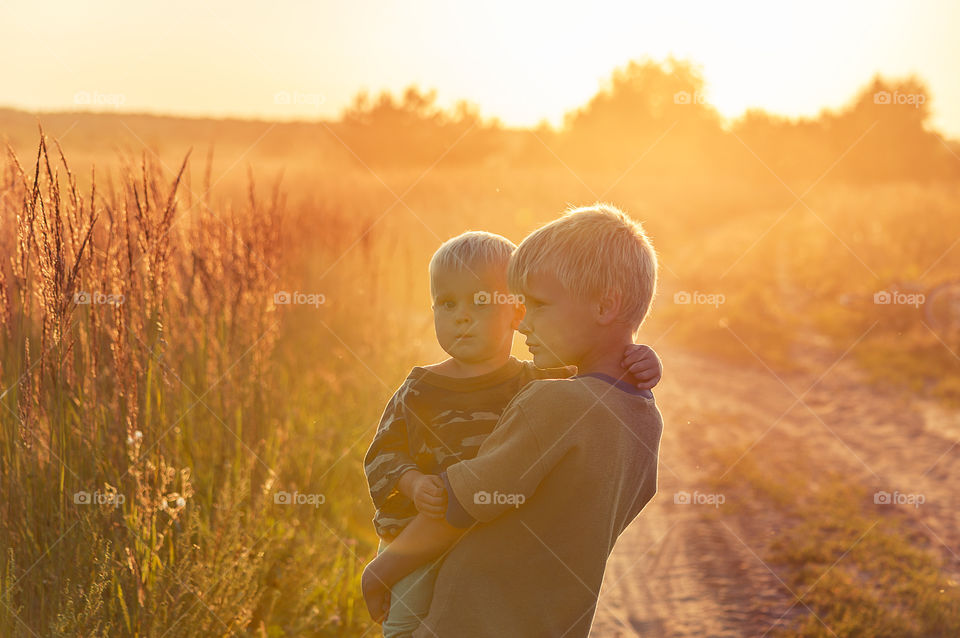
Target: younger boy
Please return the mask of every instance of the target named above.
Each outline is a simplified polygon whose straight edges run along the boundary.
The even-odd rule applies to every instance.
[[[381,552],[419,513],[435,519],[442,518],[447,506],[446,493],[438,475],[454,464],[474,457],[513,397],[532,380],[569,378],[576,372],[568,367],[539,368],[529,361],[520,361],[510,355],[514,334],[525,312],[522,299],[507,294],[507,264],[516,247],[505,238],[485,232],[468,232],[444,243],[429,262],[435,328],[438,342],[451,358],[437,364],[414,368],[389,402],[364,461],[370,492],[377,510],[373,523],[381,540]],[[423,565],[391,587],[391,605],[383,627],[385,637],[409,636],[429,610],[439,563]],[[654,387],[661,374],[660,362],[650,347],[630,345],[622,349],[621,372],[642,388]]]

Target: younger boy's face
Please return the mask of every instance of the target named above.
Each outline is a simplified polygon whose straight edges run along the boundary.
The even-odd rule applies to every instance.
[[[526,313],[518,328],[525,337],[535,365],[542,368],[572,365],[579,365],[584,354],[592,347],[596,329],[596,318],[589,303],[576,298],[566,290],[556,276],[548,272],[532,273],[527,277],[526,288],[523,292],[526,309]]]
[[[514,333],[523,315],[523,306],[513,303],[507,292],[506,273],[504,268],[472,266],[468,269],[444,270],[433,273],[431,282],[435,328],[439,344],[452,358],[468,363],[482,363],[496,357],[509,355]]]

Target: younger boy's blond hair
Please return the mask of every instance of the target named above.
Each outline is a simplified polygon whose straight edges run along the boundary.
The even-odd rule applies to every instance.
[[[506,238],[496,234],[484,231],[469,231],[445,241],[437,250],[430,261],[429,268],[431,280],[436,273],[440,271],[458,270],[480,268],[489,266],[506,268],[511,255],[516,248],[515,244]]]
[[[621,319],[635,331],[641,326],[648,312],[657,287],[657,255],[641,224],[610,204],[598,203],[592,206],[569,209],[558,219],[532,232],[514,252],[508,265],[508,283],[513,292],[523,293],[530,273],[552,272],[568,292],[581,298],[592,298],[612,291],[621,298]]]

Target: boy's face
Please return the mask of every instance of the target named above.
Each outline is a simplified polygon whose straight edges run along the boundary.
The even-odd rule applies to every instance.
[[[523,306],[511,302],[512,297],[508,296],[505,268],[471,265],[469,269],[442,270],[434,273],[431,282],[435,328],[439,344],[453,358],[466,363],[482,363],[497,357],[508,357],[511,348],[513,335],[523,315]]]
[[[528,275],[526,288],[523,292],[526,311],[518,329],[525,336],[535,364],[541,368],[580,364],[583,357],[595,344],[597,317],[592,303],[576,298],[567,292],[555,275],[546,271]]]

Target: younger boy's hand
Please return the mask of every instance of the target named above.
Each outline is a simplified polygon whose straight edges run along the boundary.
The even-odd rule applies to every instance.
[[[390,606],[390,590],[371,573],[368,565],[361,577],[361,589],[368,611],[375,622],[382,624],[386,619],[388,615]]]
[[[440,519],[444,517],[447,505],[447,495],[442,481],[438,475],[422,475],[416,479],[413,485],[413,501],[418,511],[431,518]]]
[[[626,347],[621,365],[630,375],[627,380],[640,389],[649,390],[658,384],[662,376],[662,364],[658,356],[652,348],[646,345],[638,344],[632,344]]]

